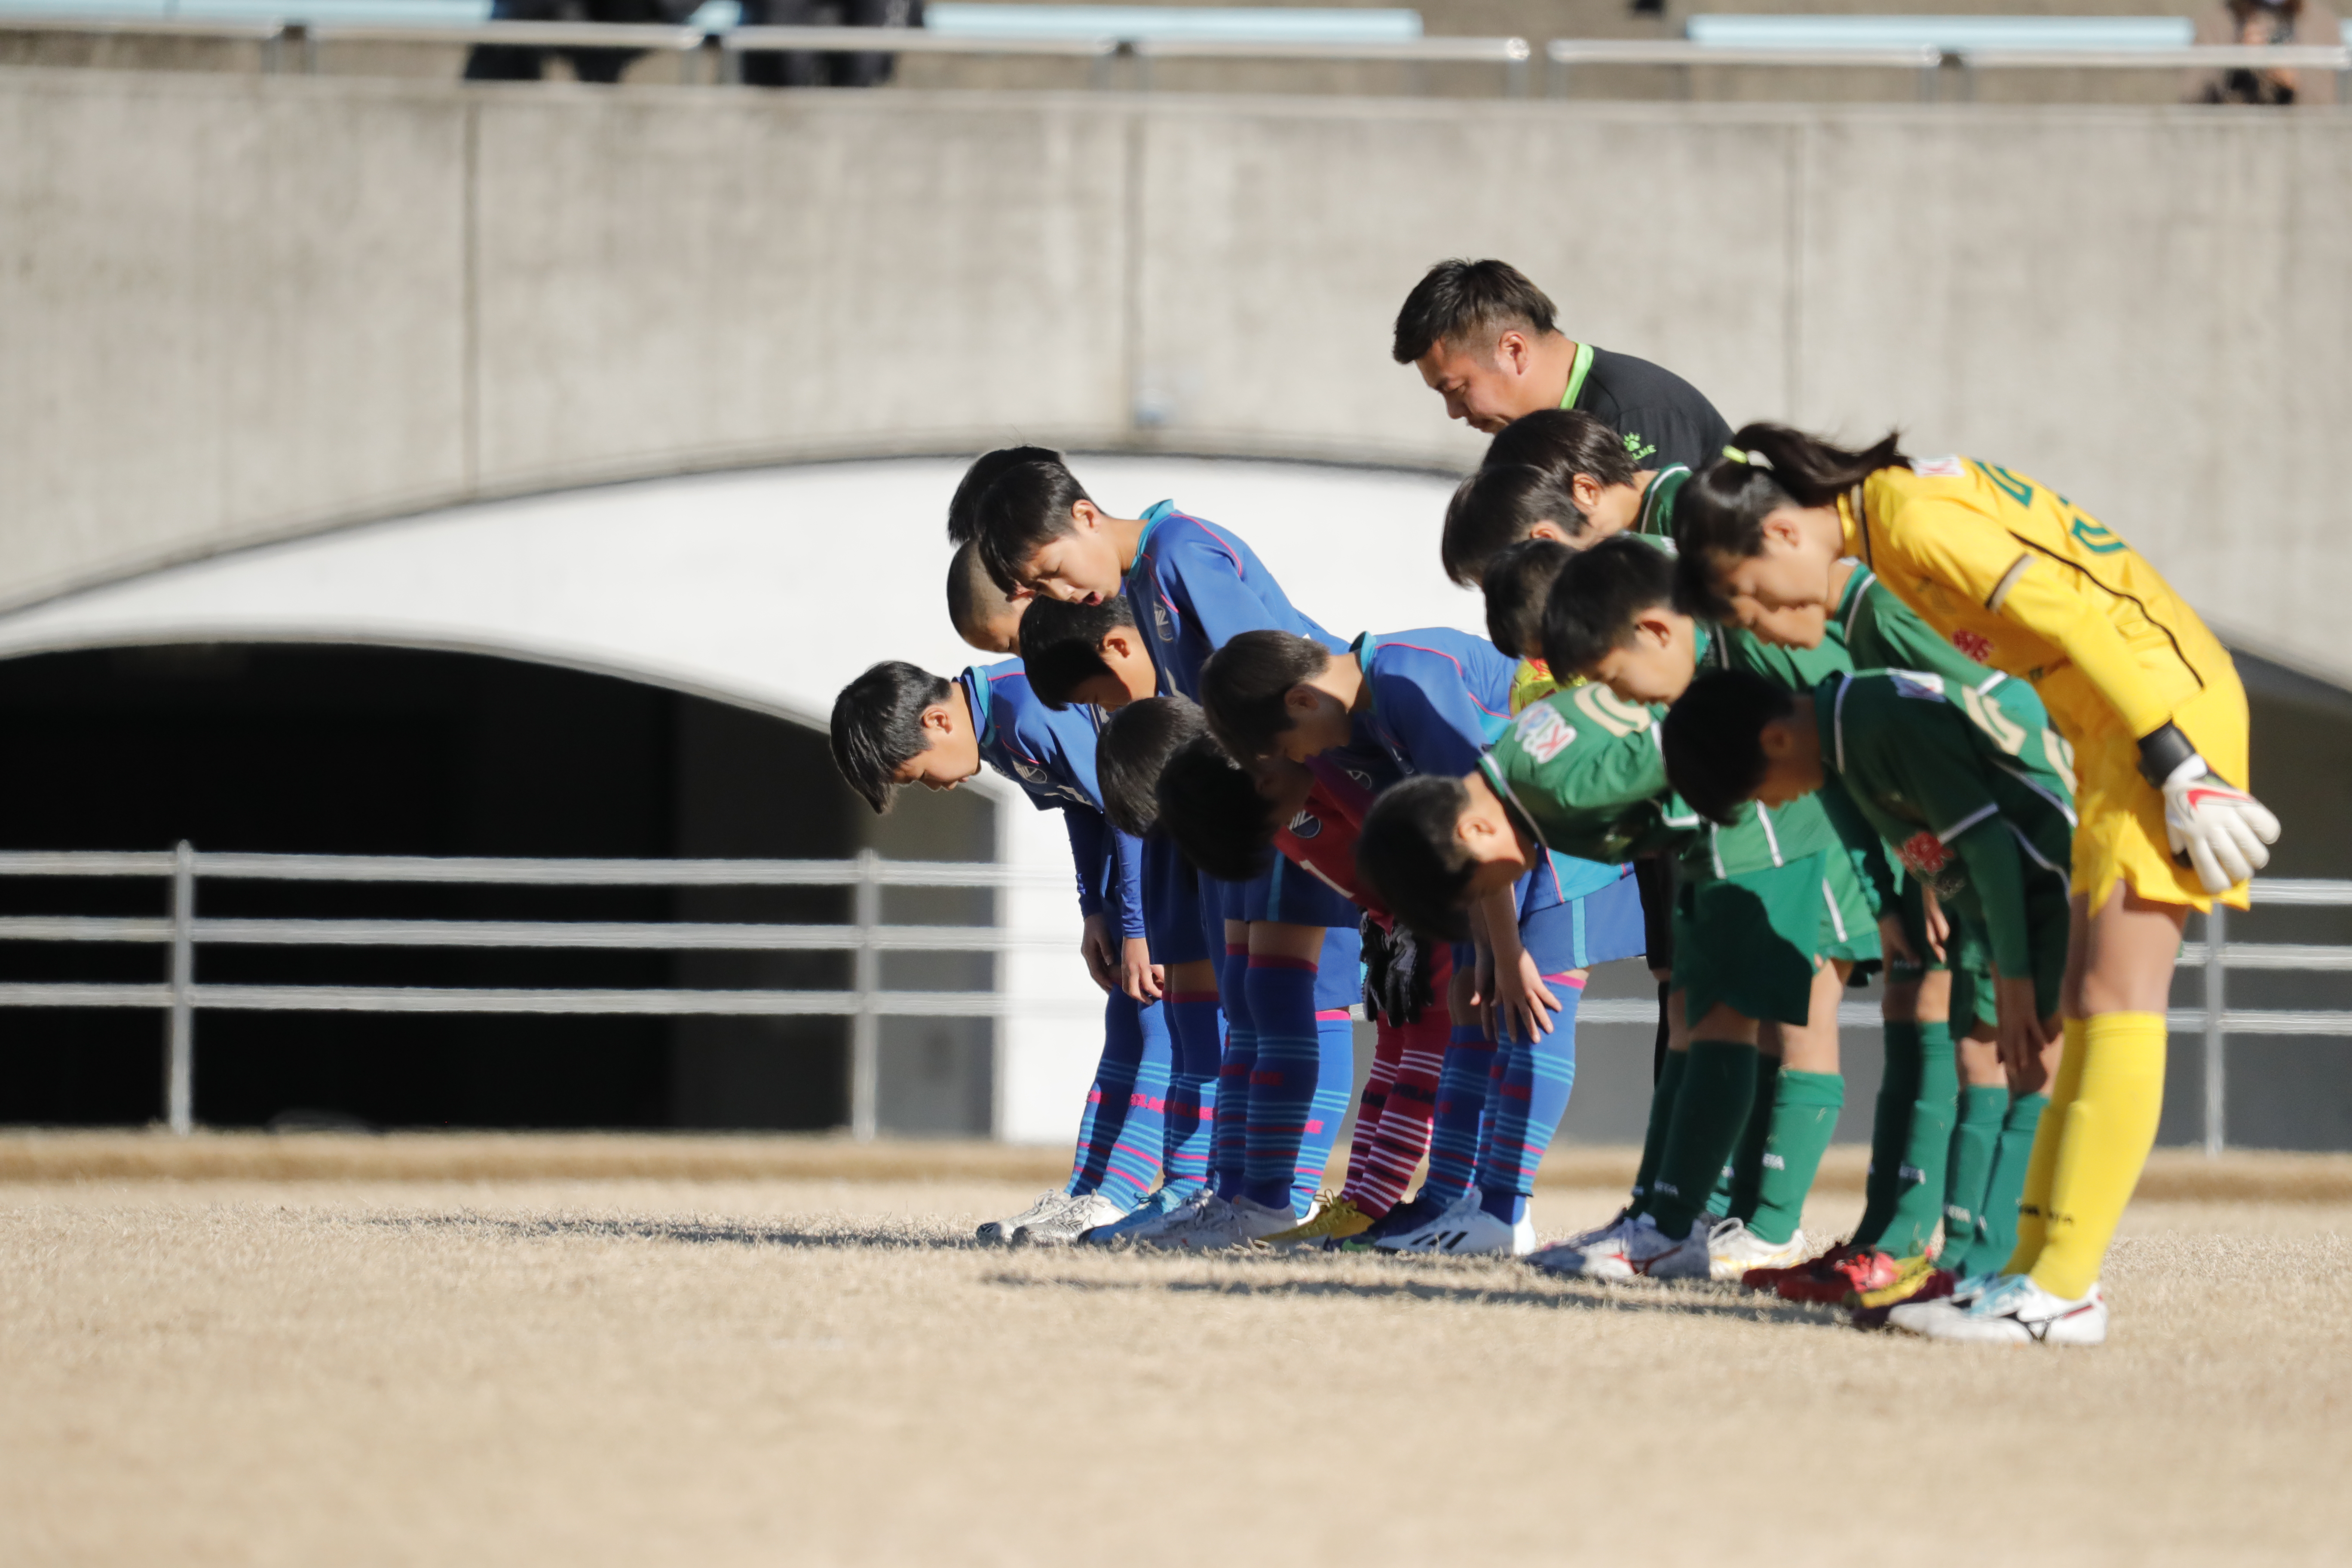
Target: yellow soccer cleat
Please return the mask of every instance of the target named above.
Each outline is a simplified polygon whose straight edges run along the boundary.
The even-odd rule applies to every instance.
[[[1319,1194],[1307,1218],[1295,1226],[1258,1238],[1257,1246],[1271,1248],[1311,1247],[1345,1240],[1370,1228],[1374,1222],[1343,1196]]]
[[[1895,1266],[1895,1278],[1885,1285],[1852,1292],[1846,1304],[1863,1309],[1887,1308],[1917,1295],[1937,1271],[1933,1255],[1921,1255],[1900,1259]]]

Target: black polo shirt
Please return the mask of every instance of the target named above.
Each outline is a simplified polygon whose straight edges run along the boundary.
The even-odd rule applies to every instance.
[[[1680,462],[1696,472],[1722,455],[1733,430],[1706,397],[1681,377],[1648,361],[1580,343],[1560,406],[1588,413],[1620,432],[1637,468],[1655,469]]]

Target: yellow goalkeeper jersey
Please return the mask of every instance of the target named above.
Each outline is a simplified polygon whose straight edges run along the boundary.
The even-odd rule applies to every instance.
[[[2047,488],[2005,468],[1968,458],[1943,458],[1878,470],[1839,502],[1847,549],[1965,655],[2034,684],[2053,714],[2077,736],[2119,730],[2134,740],[2158,729],[2213,686],[2236,690],[2235,669],[2221,643],[2154,568],[2109,529]]]

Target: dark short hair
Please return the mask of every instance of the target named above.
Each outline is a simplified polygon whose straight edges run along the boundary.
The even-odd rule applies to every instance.
[[[990,578],[1009,595],[1020,586],[1015,570],[1030,554],[1052,540],[1074,532],[1073,507],[1090,496],[1058,458],[1029,459],[1007,465],[984,491],[972,511],[974,539]]]
[[[973,540],[976,530],[976,512],[982,497],[1001,475],[1013,467],[1030,462],[1063,463],[1062,455],[1053,449],[1031,445],[994,449],[981,456],[969,466],[951,498],[947,515],[947,532],[950,542],[961,544]]]
[[[1395,320],[1391,355],[1398,363],[1412,363],[1440,342],[1461,343],[1481,341],[1513,324],[1543,335],[1556,331],[1554,303],[1517,268],[1497,259],[1442,261],[1430,268],[1408,295]]]
[[[1470,799],[1463,781],[1448,775],[1424,774],[1407,778],[1380,794],[1367,814],[1355,847],[1356,867],[1364,884],[1400,921],[1424,937],[1452,942],[1468,941],[1468,923],[1464,903],[1474,868],[1456,829]]]
[[[980,563],[974,545],[969,540],[958,545],[951,556],[945,585],[950,622],[967,643],[983,621],[1003,614],[1013,606],[1010,598],[989,579]]]
[[[1626,645],[1633,637],[1636,619],[1643,611],[1675,603],[1675,562],[1664,549],[1636,535],[1618,534],[1571,555],[1555,576],[1542,614],[1542,645],[1546,660],[1556,679],[1585,673],[1608,652]]]
[[[1517,417],[1494,437],[1481,463],[1486,468],[1524,465],[1549,472],[1563,487],[1575,474],[1586,474],[1603,486],[1630,482],[1638,470],[1621,433],[1598,417],[1578,409],[1543,409]]]
[[[1441,539],[1441,561],[1449,579],[1464,586],[1480,586],[1488,564],[1500,552],[1527,538],[1538,524],[1549,521],[1571,538],[1580,534],[1584,524],[1564,480],[1546,470],[1524,465],[1483,468],[1461,482],[1449,503]]]
[[[1136,626],[1132,609],[1124,595],[1114,595],[1092,605],[1040,598],[1032,601],[1021,622],[1019,647],[1033,695],[1056,711],[1068,708],[1078,687],[1093,678],[1113,674],[1099,654],[1100,645],[1113,629]]]
[[[1245,761],[1270,753],[1276,738],[1293,726],[1284,700],[1290,689],[1322,673],[1334,657],[1319,641],[1290,633],[1263,629],[1236,634],[1212,655],[1201,671],[1201,696],[1210,729],[1234,756]]]
[[[1709,673],[1696,680],[1666,713],[1661,734],[1661,749],[1670,785],[1693,808],[1714,822],[1729,824],[1740,804],[1753,798],[1763,780],[1768,763],[1759,735],[1765,724],[1789,717],[1794,710],[1794,696],[1784,688],[1750,670],[1738,668]]]
[[[1159,823],[1199,871],[1226,882],[1247,882],[1265,872],[1272,862],[1275,829],[1270,804],[1258,791],[1256,780],[1206,733],[1181,745],[1169,756],[1155,786]]]
[[[830,734],[831,752],[841,774],[877,815],[887,812],[898,785],[893,781],[897,770],[929,748],[920,726],[923,711],[948,700],[952,683],[904,661],[886,661],[874,665],[841,690],[831,711]]]
[[[1515,659],[1526,657],[1526,648],[1539,637],[1552,583],[1576,552],[1556,541],[1529,538],[1511,545],[1489,561],[1482,578],[1488,636],[1499,650]]]
[[[1158,819],[1157,784],[1170,758],[1186,743],[1208,733],[1200,707],[1180,696],[1159,696],[1130,704],[1112,715],[1099,734],[1097,750],[1097,784],[1108,820],[1119,830],[1139,837],[1153,832]]]
[[[1783,506],[1826,507],[1877,470],[1910,462],[1899,448],[1899,433],[1890,433],[1872,447],[1858,450],[1841,447],[1781,425],[1758,422],[1736,432],[1729,447],[1688,479],[1675,496],[1674,532],[1684,559],[1685,601],[1700,610],[1723,608],[1711,579],[1717,561],[1750,558],[1763,550],[1762,520]]]

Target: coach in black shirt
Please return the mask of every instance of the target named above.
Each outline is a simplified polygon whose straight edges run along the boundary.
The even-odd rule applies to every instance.
[[[1398,363],[1412,363],[1444,399],[1448,415],[1490,436],[1524,415],[1549,408],[1573,408],[1591,415],[1619,431],[1638,468],[1655,468],[1680,462],[1696,471],[1720,455],[1733,432],[1704,395],[1671,372],[1646,361],[1569,340],[1556,328],[1553,301],[1507,262],[1447,260],[1432,268],[1409,294],[1395,322],[1392,353]]]

